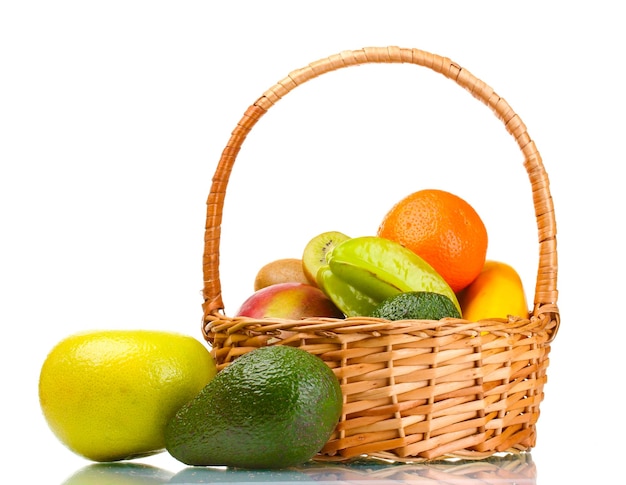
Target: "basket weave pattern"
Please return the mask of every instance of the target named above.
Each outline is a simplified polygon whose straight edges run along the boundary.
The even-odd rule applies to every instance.
[[[483,458],[501,452],[527,451],[536,444],[536,428],[549,359],[550,344],[558,331],[556,226],[548,179],[539,153],[520,118],[492,88],[449,59],[417,49],[393,47],[374,47],[339,53],[294,71],[267,91],[249,107],[235,128],[217,166],[208,200],[204,258],[204,312],[202,331],[221,370],[241,354],[266,345],[292,345],[321,357],[334,371],[341,383],[344,398],[343,415],[332,436],[318,456],[322,459],[343,461],[363,455],[395,460],[418,461],[450,457]],[[222,213],[227,183],[237,155],[248,133],[268,110],[294,88],[324,73],[366,63],[409,63],[432,69],[455,82],[493,110],[520,148],[531,185],[538,231],[539,255],[533,310],[527,319],[469,321],[461,319],[391,321],[366,317],[351,317],[346,319],[314,318],[302,320],[232,318],[224,315],[219,272],[219,247]]]

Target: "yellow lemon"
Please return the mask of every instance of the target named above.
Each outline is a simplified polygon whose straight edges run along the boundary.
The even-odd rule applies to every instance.
[[[511,315],[528,319],[528,306],[521,278],[514,268],[503,262],[488,260],[475,280],[457,296],[461,307],[463,318],[470,321],[477,321],[490,318],[507,318]]]
[[[133,458],[157,453],[164,449],[164,431],[167,423],[180,407],[197,395],[200,391],[216,374],[215,363],[206,346],[194,338],[176,333],[144,330],[109,330],[87,332],[70,336],[58,343],[47,356],[41,368],[39,382],[39,396],[41,409],[49,426],[58,439],[74,452],[93,461],[106,462]]]

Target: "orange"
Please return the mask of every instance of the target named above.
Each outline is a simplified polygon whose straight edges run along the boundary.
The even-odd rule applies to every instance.
[[[425,189],[413,193],[396,203],[384,217],[378,231],[378,236],[398,242],[420,256],[433,267],[456,293],[470,284],[480,273],[485,263],[488,241],[487,233],[484,223],[476,211],[468,202],[456,195],[442,190],[432,189]]]

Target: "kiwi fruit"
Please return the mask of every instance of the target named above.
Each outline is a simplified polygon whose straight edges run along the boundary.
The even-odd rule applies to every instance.
[[[302,259],[302,265],[304,274],[310,284],[317,286],[317,282],[316,278],[319,269],[326,264],[326,256],[333,247],[346,240],[350,239],[350,237],[338,231],[328,231],[317,235],[308,242],[304,249]]]
[[[302,260],[297,258],[283,258],[268,263],[259,270],[255,278],[254,287],[255,291],[274,284],[288,282],[296,282],[308,284],[309,282],[304,273]]]

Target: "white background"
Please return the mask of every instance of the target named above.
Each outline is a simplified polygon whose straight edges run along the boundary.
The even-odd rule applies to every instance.
[[[30,483],[60,483],[88,462],[70,453],[53,437],[40,413],[37,396],[38,372],[52,345],[75,331],[100,328],[145,328],[175,330],[201,338],[201,265],[206,197],[218,158],[240,116],[263,92],[294,69],[343,50],[392,45],[418,48],[447,56],[492,86],[520,115],[541,152],[550,180],[557,215],[561,328],[553,347],[536,448],[532,452],[540,484],[576,483],[613,476],[625,427],[620,399],[623,376],[623,228],[624,94],[622,70],[624,27],[615,2],[502,2],[332,1],[300,2],[28,1],[0,2],[0,277],[2,462],[7,476],[17,473]],[[407,193],[430,186],[453,191],[470,201],[484,218],[490,235],[489,257],[508,261],[520,271],[532,301],[537,254],[537,235],[528,181],[517,146],[491,111],[447,79],[417,66],[360,66],[326,75],[296,89],[267,113],[244,144],[228,187],[222,235],[221,279],[226,312],[231,314],[250,292],[257,267],[277,257],[298,256],[307,239],[324,230],[340,230],[351,235],[372,234],[389,206]],[[175,472],[183,466],[164,454],[141,461]]]

